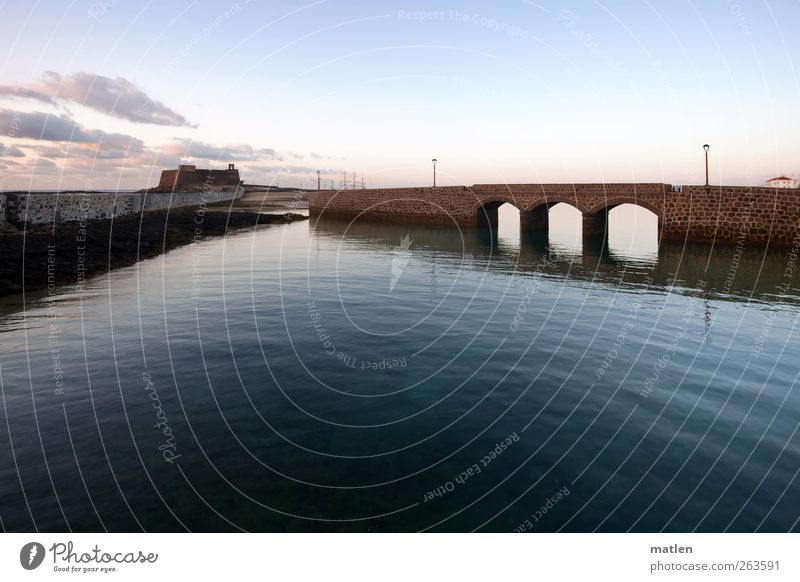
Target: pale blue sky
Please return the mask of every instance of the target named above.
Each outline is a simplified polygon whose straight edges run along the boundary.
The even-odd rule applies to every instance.
[[[83,128],[130,136],[143,141],[125,156],[105,144],[66,148],[57,156],[40,140],[11,136],[0,120],[3,187],[77,186],[91,173],[94,187],[135,187],[180,158],[217,166],[234,155],[247,181],[311,182],[316,167],[338,182],[342,171],[364,173],[369,186],[428,183],[431,157],[438,157],[440,183],[632,181],[702,182],[702,143],[710,142],[713,182],[758,184],[774,175],[800,173],[800,69],[800,2],[695,1],[539,2],[268,2],[150,2],[96,0],[81,2],[1,3],[0,9],[0,85],[30,87],[48,70],[65,77],[79,73],[124,79],[196,127],[137,123],[74,102],[59,102],[61,91],[54,88],[55,104],[0,95],[0,108],[16,112],[42,112],[68,117]],[[233,146],[214,159],[203,159],[216,151],[190,145]],[[8,156],[11,146],[19,146],[26,156]]]

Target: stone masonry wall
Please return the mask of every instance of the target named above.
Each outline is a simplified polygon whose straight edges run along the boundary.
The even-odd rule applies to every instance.
[[[158,210],[229,201],[241,197],[244,192],[243,187],[235,190],[196,192],[154,193],[104,193],[82,192],[38,193],[8,193],[4,196],[6,203],[3,214],[4,220],[20,226],[27,224],[34,225],[83,220],[105,219],[139,213],[145,210]]]
[[[442,187],[438,188],[403,188],[327,191],[314,191],[309,193],[309,208],[311,213],[317,213],[327,216],[376,220],[386,220],[424,222],[455,225],[464,225],[469,222],[472,216],[472,206],[478,200],[473,192],[465,187]]]
[[[716,186],[686,186],[679,192],[671,194],[665,205],[664,227],[662,236],[667,239],[732,243],[745,242],[769,243],[776,246],[793,246],[800,235],[800,189],[757,188]]]
[[[240,175],[237,169],[214,170],[210,169],[198,169],[191,166],[191,169],[181,168],[174,170],[163,170],[160,179],[158,189],[165,191],[189,191],[207,189],[239,186],[240,180]]]

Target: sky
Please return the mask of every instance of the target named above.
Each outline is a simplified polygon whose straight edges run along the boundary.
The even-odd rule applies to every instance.
[[[315,187],[318,169],[325,185],[339,186],[344,172],[370,187],[426,185],[431,181],[431,158],[437,158],[438,184],[573,182],[659,182],[689,184],[705,182],[702,144],[709,143],[711,183],[759,185],[776,175],[800,176],[800,0],[558,1],[382,1],[238,2],[97,0],[0,2],[0,189],[91,188],[140,188],[156,184],[161,170],[182,162],[219,168],[235,162],[246,182]]]

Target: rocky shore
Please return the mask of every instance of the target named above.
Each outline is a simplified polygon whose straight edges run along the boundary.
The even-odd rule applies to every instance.
[[[29,228],[25,231],[8,229],[0,231],[0,296],[48,288],[49,286],[80,283],[91,276],[119,267],[130,265],[141,259],[153,257],[172,249],[205,237],[225,235],[230,232],[264,225],[286,223],[308,218],[298,214],[263,214],[209,207],[201,213],[195,208],[184,208],[167,211],[151,211],[138,215],[119,217],[112,220],[96,220],[84,222],[72,222]]]

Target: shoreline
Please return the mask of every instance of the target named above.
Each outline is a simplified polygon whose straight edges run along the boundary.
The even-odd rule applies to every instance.
[[[174,249],[208,237],[223,236],[243,229],[306,220],[307,216],[287,212],[283,214],[264,214],[245,209],[232,208],[226,203],[218,207],[187,207],[169,210],[155,210],[116,218],[30,227],[26,229],[0,229],[0,244],[4,250],[0,257],[0,297],[70,285],[80,286],[91,277],[118,268],[132,265],[140,260],[155,257]]]

